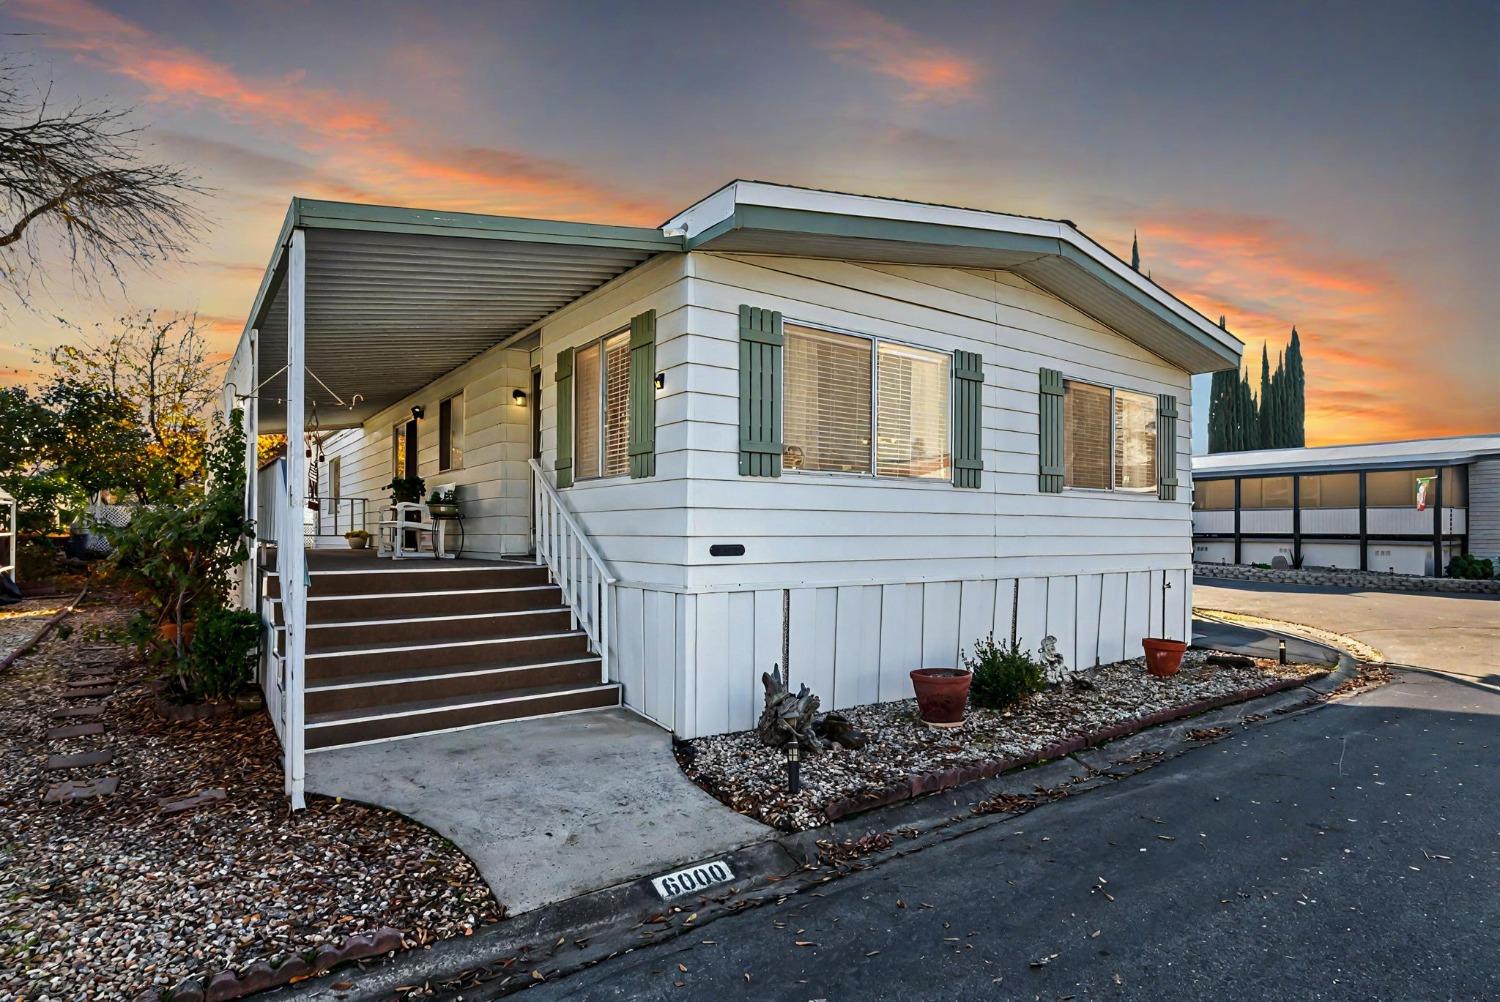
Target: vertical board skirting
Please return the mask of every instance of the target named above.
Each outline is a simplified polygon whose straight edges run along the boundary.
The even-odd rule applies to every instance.
[[[1003,634],[994,628],[998,586],[1007,582],[987,579],[962,582],[961,587],[958,640],[959,656],[957,664],[961,665],[964,653],[973,654],[975,643],[994,631],[997,642],[1003,642],[1008,636],[1008,626]],[[1010,591],[1006,588],[1004,600],[1009,614]]]
[[[961,582],[928,582],[923,587],[923,600],[921,665],[913,667],[958,667]]]
[[[995,599],[992,632],[997,643],[1010,643],[1015,629],[1015,615],[1019,581],[1013,578],[998,579],[995,585]]]
[[[1044,368],[1039,371],[1039,491],[1050,493],[1061,493],[1064,485],[1064,454],[1063,379],[1061,371]]]
[[[574,348],[565,348],[558,352],[555,375],[556,389],[556,412],[555,475],[556,485],[559,489],[572,486],[573,480],[573,392]]]
[[[1156,437],[1156,460],[1158,484],[1158,497],[1162,500],[1176,500],[1178,481],[1176,465],[1177,451],[1177,433],[1176,424],[1178,415],[1176,397],[1170,394],[1159,394]]]
[[[1075,661],[1068,665],[1072,670],[1085,670],[1095,666],[1098,655],[1102,580],[1100,575],[1080,575],[1077,579],[1075,614],[1076,634]]]
[[[781,662],[783,633],[782,614],[782,593],[779,588],[754,591],[754,628],[755,662],[753,673],[751,720],[744,726],[751,727],[764,707],[764,688],[760,678]]]
[[[953,453],[953,482],[955,487],[976,489],[981,486],[983,466],[982,439],[982,397],[984,376],[982,357],[977,353],[957,349],[953,355],[953,395],[952,418]]]
[[[1128,575],[1121,573],[1102,574],[1098,639],[1098,657],[1101,663],[1108,664],[1124,659],[1126,655],[1125,637],[1127,630],[1126,599]]]
[[[1022,650],[1036,653],[1042,640],[1047,633],[1047,619],[1048,591],[1046,578],[1021,578],[1018,583],[1019,592],[1017,610],[1016,636]]]
[[[656,359],[656,312],[654,308],[632,318],[630,323],[628,395],[629,417],[629,470],[631,479],[649,478],[655,475],[656,392],[655,387]]]
[[[1076,623],[1078,582],[1076,577],[1069,576],[1047,578],[1046,634],[1054,637],[1057,651],[1061,656],[1066,669],[1073,669],[1077,664]]]
[[[782,368],[784,339],[782,316],[779,312],[741,305],[739,316],[739,473],[745,476],[780,477],[782,465]]]

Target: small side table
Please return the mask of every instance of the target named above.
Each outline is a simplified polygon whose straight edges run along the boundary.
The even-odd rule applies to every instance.
[[[464,516],[460,512],[453,514],[432,514],[431,519],[435,529],[435,549],[439,559],[455,559],[461,554],[464,541]],[[450,544],[449,539],[456,528],[457,544]]]

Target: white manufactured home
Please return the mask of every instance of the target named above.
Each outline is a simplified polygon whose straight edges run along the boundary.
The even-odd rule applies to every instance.
[[[782,661],[831,708],[909,697],[910,668],[957,665],[961,650],[991,632],[1033,648],[1049,634],[1070,667],[1138,656],[1142,636],[1188,637],[1191,601],[1190,376],[1238,365],[1242,344],[1065,222],[738,180],[652,230],[294,200],[227,377],[226,404],[238,401],[252,430],[307,443],[259,472],[252,492],[263,546],[242,591],[278,629],[262,680],[287,753],[288,789],[299,798],[303,756],[317,749],[621,703],[682,737],[752,727],[763,671]],[[440,531],[391,529],[389,482],[412,475],[454,494],[459,518],[405,513]],[[405,547],[401,559],[348,548],[340,535],[353,526]]]

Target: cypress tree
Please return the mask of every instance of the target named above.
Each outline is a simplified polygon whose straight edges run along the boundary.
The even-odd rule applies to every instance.
[[[1256,401],[1252,392],[1248,368],[1241,370],[1236,394],[1236,417],[1234,435],[1235,451],[1242,451],[1260,448],[1259,423]]]
[[[1260,387],[1257,404],[1257,448],[1272,448],[1275,438],[1271,425],[1273,409],[1270,405],[1271,395],[1271,370],[1269,364],[1267,345],[1263,343],[1262,365],[1260,379]]]
[[[1295,447],[1305,447],[1305,373],[1298,331],[1294,325],[1286,357],[1289,381],[1288,405],[1289,413],[1289,438],[1288,445]]]
[[[1133,230],[1131,257],[1131,268],[1138,272],[1140,269],[1140,258],[1138,240],[1138,234]]]
[[[1229,450],[1235,375],[1234,370],[1223,370],[1212,373],[1208,421],[1208,450],[1211,454]]]

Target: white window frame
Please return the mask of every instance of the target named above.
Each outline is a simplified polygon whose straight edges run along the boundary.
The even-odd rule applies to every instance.
[[[1158,483],[1144,488],[1119,488],[1115,486],[1116,475],[1115,460],[1117,425],[1116,394],[1121,391],[1147,397],[1155,396],[1147,391],[1133,389],[1128,387],[1119,387],[1094,380],[1064,376],[1064,403],[1066,399],[1066,383],[1076,383],[1108,390],[1110,395],[1109,410],[1109,461],[1108,486],[1104,488],[1086,487],[1077,487],[1064,483],[1064,491],[1086,494],[1108,494],[1126,497],[1157,498],[1161,473],[1158,469],[1156,476]],[[1066,480],[1067,453],[1066,412],[1064,418],[1064,469]],[[1153,435],[1159,435],[1159,429],[1154,429]],[[1153,452],[1157,444],[1153,440]]]
[[[930,487],[953,486],[955,471],[953,451],[953,431],[954,367],[952,354],[917,342],[875,335],[822,323],[806,321],[783,316],[783,337],[788,336],[784,328],[792,326],[858,338],[870,342],[870,471],[866,473],[831,470],[802,470],[783,467],[783,475],[850,478],[890,481],[903,484],[922,484]],[[949,477],[945,479],[877,473],[879,385],[878,359],[881,342],[927,352],[945,357],[948,371],[948,411],[945,417],[946,442],[945,449],[949,459]],[[785,373],[783,369],[780,402],[783,436],[785,427]]]
[[[454,393],[439,399],[437,419],[438,427],[437,460],[439,473],[447,473],[464,469],[466,452],[463,441],[467,434],[467,423],[464,409],[466,405],[466,392],[461,389]],[[451,456],[453,444],[458,443],[459,459],[458,463],[444,467],[442,463],[443,457],[443,447],[441,423],[441,407],[444,402],[450,402],[450,432],[449,451]],[[458,415],[459,423],[459,434],[456,439],[452,435],[452,415],[455,411]]]
[[[627,324],[579,345],[574,348],[574,414],[572,423],[574,484],[629,479],[628,465],[625,472],[616,474],[605,474],[607,441],[606,411],[608,387],[608,360],[605,342],[622,334],[627,335],[625,351],[628,357],[630,349],[628,339],[631,325]],[[599,391],[597,395],[596,412],[599,432],[598,453],[598,473],[587,477],[577,475],[579,451],[579,423],[577,419],[581,383],[577,376],[577,358],[580,353],[597,345],[599,349]],[[630,409],[630,383],[627,369],[626,382],[626,414]],[[627,437],[626,453],[628,462],[629,441]]]

